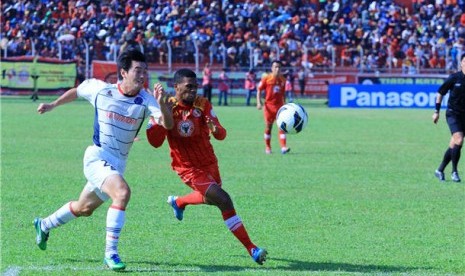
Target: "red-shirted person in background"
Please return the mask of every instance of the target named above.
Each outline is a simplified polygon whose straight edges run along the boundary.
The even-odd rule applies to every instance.
[[[257,98],[257,109],[262,109],[261,92],[265,91],[264,113],[265,125],[264,139],[266,147],[265,150],[266,154],[271,154],[271,133],[273,124],[276,118],[277,112],[281,106],[285,104],[285,88],[286,78],[281,73],[281,67],[282,65],[280,61],[273,61],[271,65],[271,73],[270,73],[263,77],[258,87]],[[281,153],[284,154],[288,153],[291,149],[286,147],[286,135],[282,130],[278,130],[281,149]]]
[[[146,132],[149,143],[156,148],[162,145],[166,137],[169,144],[173,170],[177,172],[183,182],[194,191],[189,194],[182,196],[168,196],[168,202],[174,210],[175,217],[179,220],[183,220],[183,213],[187,205],[207,204],[216,206],[220,209],[225,224],[234,235],[244,246],[255,262],[261,265],[266,259],[267,251],[256,246],[251,240],[240,218],[236,213],[233,203],[228,193],[223,189],[217,159],[210,141],[210,135],[219,140],[225,139],[226,131],[220,123],[209,101],[205,98],[197,95],[197,75],[189,69],[179,69],[174,76],[174,82],[175,96],[169,99],[173,106],[172,108],[174,123],[173,129],[169,130],[151,120]]]

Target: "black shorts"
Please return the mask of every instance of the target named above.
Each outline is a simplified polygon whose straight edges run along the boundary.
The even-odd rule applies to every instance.
[[[462,132],[463,133],[465,129],[465,114],[458,113],[451,110],[447,110],[446,113],[446,120],[448,124],[451,134],[458,132]]]

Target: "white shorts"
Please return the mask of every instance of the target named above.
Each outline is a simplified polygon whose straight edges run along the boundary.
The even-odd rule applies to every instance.
[[[123,176],[126,166],[126,160],[117,158],[109,153],[104,151],[102,148],[94,145],[87,147],[85,152],[83,160],[84,174],[88,182],[85,187],[89,191],[94,192],[98,197],[104,201],[108,200],[109,196],[101,190],[103,184],[106,178],[111,175],[118,174]]]

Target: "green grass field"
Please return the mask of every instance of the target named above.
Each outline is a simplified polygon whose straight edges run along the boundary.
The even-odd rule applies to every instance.
[[[449,139],[449,132],[443,116],[437,126],[431,122],[432,110],[415,110],[329,109],[320,101],[307,100],[301,101],[310,115],[309,125],[302,133],[288,137],[288,145],[293,149],[289,155],[279,155],[276,127],[273,131],[272,144],[276,153],[269,156],[264,154],[262,113],[253,107],[234,106],[214,108],[228,133],[225,141],[213,141],[220,163],[224,187],[232,196],[237,210],[254,242],[270,251],[268,261],[262,266],[255,264],[242,246],[227,229],[218,210],[210,206],[189,206],[182,222],[177,221],[165,201],[168,195],[186,193],[190,191],[170,169],[167,144],[160,149],[153,149],[145,139],[145,131],[132,148],[125,177],[131,185],[132,195],[120,243],[120,254],[126,263],[128,275],[375,275],[465,275],[465,185],[451,182],[439,183],[432,173],[439,163]],[[77,219],[51,232],[47,251],[37,249],[32,221],[35,216],[47,216],[67,202],[77,198],[85,182],[82,170],[82,159],[85,148],[92,142],[93,109],[87,102],[77,101],[43,115],[36,114],[37,103],[33,103],[27,98],[3,98],[1,102],[1,274],[6,275],[102,275],[114,273],[104,269],[103,262],[107,202],[90,217]],[[465,178],[464,159],[459,168]],[[445,174],[450,180],[450,165]]]

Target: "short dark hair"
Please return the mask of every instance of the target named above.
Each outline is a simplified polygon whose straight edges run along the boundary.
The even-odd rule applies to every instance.
[[[282,62],[279,60],[274,60],[271,62],[271,66],[272,65],[275,63],[280,64],[278,65],[283,66]]]
[[[465,58],[465,54],[464,53],[461,57],[460,61],[461,61]]]
[[[123,69],[127,71],[131,68],[132,62],[133,61],[137,61],[146,63],[146,59],[144,54],[140,51],[136,49],[132,48],[121,53],[118,58],[117,63],[117,70],[118,80],[123,80],[120,70]]]
[[[182,82],[182,79],[186,77],[189,78],[197,78],[197,76],[195,72],[189,69],[184,68],[182,69],[177,70],[174,76],[174,83],[178,83]]]

